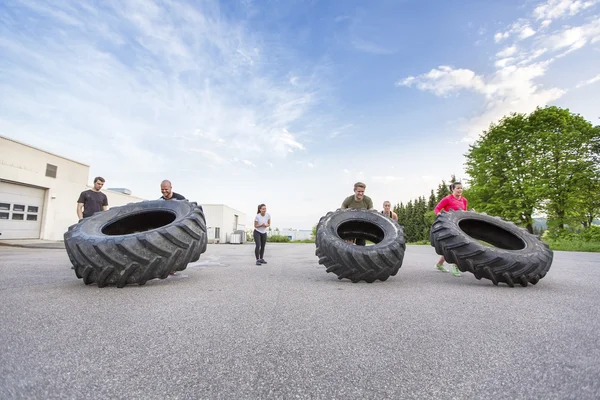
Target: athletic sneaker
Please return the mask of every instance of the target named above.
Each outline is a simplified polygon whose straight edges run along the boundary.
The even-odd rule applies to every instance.
[[[256,263],[256,265],[262,265],[261,261],[259,260],[257,260]]]
[[[259,262],[261,262],[263,264],[267,264],[267,263],[264,259],[260,259]]]
[[[450,272],[442,265],[444,264],[440,265],[436,264],[435,267],[439,270],[445,272]]]
[[[452,264],[452,274],[457,277],[460,277],[461,275],[460,271],[455,264]]]

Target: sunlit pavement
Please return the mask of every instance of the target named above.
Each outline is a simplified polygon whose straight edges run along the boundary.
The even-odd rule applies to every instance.
[[[468,399],[591,399],[600,398],[600,290],[600,254],[557,252],[550,273],[534,287],[497,287],[466,272],[459,278],[433,269],[438,257],[431,246],[409,246],[400,273],[387,281],[370,284],[341,281],[318,265],[312,244],[267,244],[266,265],[256,266],[251,245],[210,245],[200,260],[175,276],[121,289],[86,286],[76,278],[63,249],[0,248],[0,399],[134,398],[155,399],[239,399],[248,398],[373,399],[396,398],[437,399],[461,398]]]

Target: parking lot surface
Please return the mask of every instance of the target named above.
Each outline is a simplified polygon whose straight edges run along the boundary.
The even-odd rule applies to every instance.
[[[489,280],[477,280],[467,272],[460,279],[432,268],[438,257],[430,246],[408,246],[401,272],[384,282],[354,284],[327,273],[317,262],[313,244],[267,244],[266,265],[255,266],[252,245],[211,245],[198,261],[173,277],[123,288],[86,286],[75,275],[64,250],[0,247],[0,399],[292,399],[600,399],[600,254],[556,252],[549,274],[535,286],[524,287],[493,286]]]

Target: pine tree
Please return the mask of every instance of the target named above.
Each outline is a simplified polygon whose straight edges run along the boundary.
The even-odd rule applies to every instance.
[[[430,195],[427,206],[428,210],[433,210],[437,204],[436,197],[432,188]]]

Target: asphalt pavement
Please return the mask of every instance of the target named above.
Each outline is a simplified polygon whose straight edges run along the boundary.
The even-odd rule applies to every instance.
[[[210,245],[201,259],[173,277],[123,288],[86,286],[74,275],[64,249],[38,249],[1,246],[0,256],[0,399],[589,399],[600,399],[600,254],[557,252],[549,274],[535,286],[522,287],[494,286],[486,279],[479,281],[469,272],[458,278],[433,268],[438,257],[431,246],[408,246],[400,273],[384,282],[354,284],[327,273],[317,262],[313,244],[267,244],[266,265],[255,266],[252,245]]]

